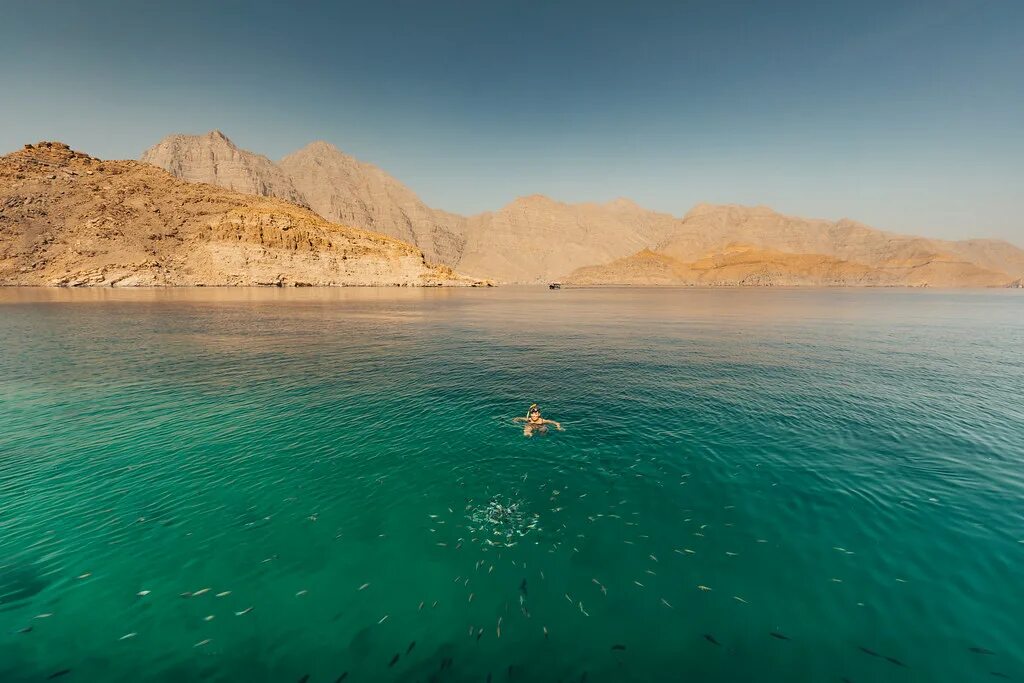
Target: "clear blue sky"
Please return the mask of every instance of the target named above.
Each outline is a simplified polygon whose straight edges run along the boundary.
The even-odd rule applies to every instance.
[[[498,208],[517,196],[540,192],[565,201],[606,200],[625,195],[648,207],[679,214],[701,201],[769,205],[789,213],[830,218],[849,217],[886,229],[945,237],[1000,236],[1024,244],[1024,3],[1017,0],[815,0],[615,2],[388,1],[323,3],[102,0],[72,2],[0,0],[0,152],[42,139],[58,139],[103,158],[135,157],[166,134],[220,129],[241,146],[277,158],[315,139],[325,139],[359,158],[378,164],[417,191],[431,205],[464,213]]]

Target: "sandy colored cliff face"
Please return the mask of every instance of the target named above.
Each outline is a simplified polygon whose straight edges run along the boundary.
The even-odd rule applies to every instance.
[[[0,284],[77,286],[234,285],[413,285],[470,284],[447,268],[427,265],[419,249],[391,237],[330,223],[308,209],[277,199],[243,194],[212,186],[182,181],[151,165],[130,161],[99,161],[59,143],[43,143],[0,157]]]
[[[281,159],[279,165],[305,198],[312,209],[329,220],[352,225],[394,236],[417,246],[434,262],[456,265],[461,258],[464,244],[462,217],[433,209],[424,204],[413,191],[377,167],[357,160],[325,142],[315,142]]]
[[[144,152],[139,160],[159,167],[184,180],[215,185],[247,194],[275,197],[304,206],[309,206],[301,193],[297,191],[290,179],[266,157],[238,148],[221,131],[212,131],[204,135],[171,135]]]
[[[276,165],[265,157],[239,148],[218,130],[202,135],[170,135],[144,153],[140,160],[164,169],[183,180],[212,184],[250,194],[275,197],[310,208],[329,221],[357,227],[395,237],[420,248],[430,262],[454,266],[461,259],[464,242],[462,217],[427,207],[413,191],[375,166],[359,161],[325,142],[315,142],[287,156]]]

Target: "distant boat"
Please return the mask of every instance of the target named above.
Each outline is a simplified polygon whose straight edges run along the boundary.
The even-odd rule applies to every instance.
[[[556,282],[554,282],[549,284],[549,289],[553,289],[552,290],[561,288],[561,284]]]

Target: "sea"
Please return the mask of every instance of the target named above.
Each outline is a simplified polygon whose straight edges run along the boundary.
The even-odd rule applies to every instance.
[[[0,681],[464,682],[840,681],[959,683],[1024,677],[1024,295],[1013,290],[501,288],[481,289],[0,289]],[[533,402],[560,427],[526,436],[519,421]]]

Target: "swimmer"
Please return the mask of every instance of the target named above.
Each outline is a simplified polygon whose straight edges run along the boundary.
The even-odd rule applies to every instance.
[[[514,418],[513,422],[524,422],[524,436],[531,437],[537,432],[544,433],[548,432],[547,425],[554,425],[557,430],[564,431],[560,423],[556,421],[542,418],[538,405],[534,403],[529,407],[527,416]]]

